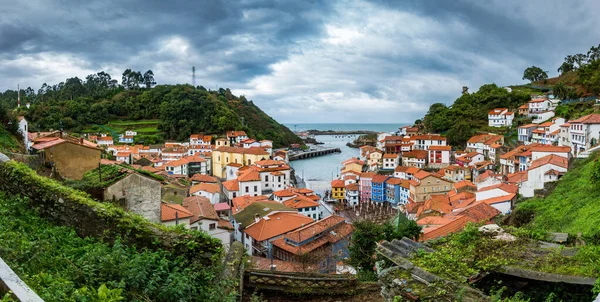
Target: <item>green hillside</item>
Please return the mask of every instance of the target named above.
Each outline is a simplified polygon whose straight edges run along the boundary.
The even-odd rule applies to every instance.
[[[529,227],[542,229],[551,232],[566,232],[575,235],[580,232],[587,237],[595,237],[600,239],[600,199],[600,186],[592,181],[592,174],[598,170],[598,154],[594,154],[588,158],[577,162],[574,167],[561,179],[553,192],[546,198],[533,198],[518,204],[514,215],[523,217],[535,214]]]
[[[280,124],[243,96],[234,96],[229,89],[210,90],[189,85],[159,85],[151,88],[131,87],[127,89],[110,81],[98,81],[94,79],[102,75],[100,74],[87,76],[85,81],[78,78],[71,78],[62,83],[52,86],[45,86],[36,93],[30,88],[21,92],[22,103],[31,101],[32,107],[28,110],[21,107],[17,113],[27,116],[32,130],[64,129],[77,133],[107,132],[112,134],[121,133],[125,130],[137,130],[143,143],[153,143],[165,140],[187,140],[190,134],[202,132],[209,134],[220,135],[229,130],[244,130],[250,137],[273,140],[275,147],[287,146],[292,143],[301,143],[301,140],[286,127]],[[9,108],[16,108],[16,91],[9,90],[0,94],[0,104]],[[102,77],[111,77],[103,73]]]

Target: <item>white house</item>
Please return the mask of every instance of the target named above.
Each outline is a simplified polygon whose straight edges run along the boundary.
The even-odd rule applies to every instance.
[[[211,135],[197,134],[191,134],[190,136],[189,145],[192,146],[210,146],[211,144],[212,137]]]
[[[495,185],[486,187],[479,189],[476,193],[476,201],[482,201],[492,206],[500,211],[505,214],[509,213],[512,209],[512,203],[516,196],[519,189],[519,186],[503,183]]]
[[[136,136],[137,134],[137,132],[135,131],[128,130],[125,132],[125,136]]]
[[[213,204],[219,203],[220,199],[220,188],[218,184],[208,183],[202,183],[191,186],[189,189],[189,194],[192,196],[201,196],[206,198]]]
[[[512,122],[514,118],[514,112],[510,112],[507,108],[496,108],[494,109],[488,113],[488,125],[491,127],[508,127],[512,125]]]
[[[522,142],[526,145],[530,144],[532,136],[532,131],[536,129],[537,129],[538,125],[536,124],[526,124],[528,125],[523,125],[518,127],[518,141]]]
[[[190,229],[190,220],[192,217],[194,215],[181,205],[172,203],[161,202],[161,220],[162,224],[168,226],[183,225],[186,229]]]
[[[189,163],[187,159],[183,158],[181,159],[167,162],[165,165],[165,171],[170,174],[181,175],[189,175],[188,166]]]
[[[529,113],[528,115],[529,117],[533,117],[539,114],[544,113],[550,110],[552,105],[552,103],[547,99],[541,98],[537,98],[539,99],[534,99],[528,102],[528,109]]]
[[[195,230],[203,231],[212,237],[219,239],[226,248],[228,248],[233,240],[232,235],[233,227],[230,221],[219,218],[214,208],[214,206],[208,199],[201,196],[191,196],[183,199],[183,205],[189,212],[193,213],[193,217],[190,220],[190,229]]]
[[[412,146],[413,150],[429,150],[429,146],[446,146],[447,142],[446,138],[436,134],[426,134],[424,135],[416,135],[411,137],[409,141],[413,144]]]
[[[394,170],[400,163],[400,155],[398,154],[393,154],[387,153],[383,155],[383,161],[381,169],[384,170]]]
[[[98,137],[96,140],[97,145],[103,147],[113,146],[114,144],[113,138],[110,136],[100,136],[102,137]]]
[[[27,120],[23,116],[19,116],[18,119],[18,129],[19,133],[23,136],[23,140],[24,146],[28,149],[30,146],[29,138],[28,133],[29,129]]]
[[[121,135],[119,138],[119,143],[123,143],[128,144],[134,143],[134,137],[132,136],[125,135]]]
[[[239,186],[238,196],[245,195],[250,195],[255,196],[262,195],[262,187],[261,180],[259,172],[252,169],[247,169],[239,173],[240,174],[237,179]]]
[[[552,154],[537,159],[532,162],[531,165],[527,171],[527,179],[521,183],[521,187],[519,193],[524,197],[533,197],[535,190],[544,188],[544,183],[556,181],[568,171],[568,158]]]
[[[124,152],[117,152],[116,155],[116,161],[124,162],[127,164],[132,164],[132,156],[131,152],[127,151],[122,151]]]
[[[296,209],[298,213],[313,219],[315,220],[319,220],[323,218],[323,214],[319,203],[303,195],[299,194],[283,202],[283,206],[284,205],[289,208]]]
[[[600,135],[600,114],[591,114],[569,122],[570,126],[570,137],[573,155],[577,155],[590,148],[595,146],[599,143]]]
[[[356,206],[359,204],[360,186],[358,183],[352,183],[345,186],[345,198],[348,203],[348,205],[352,206]]]

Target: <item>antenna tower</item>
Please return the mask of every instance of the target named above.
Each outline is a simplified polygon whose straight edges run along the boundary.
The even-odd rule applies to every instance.
[[[195,88],[196,86],[195,71],[195,66],[192,66],[192,84]]]

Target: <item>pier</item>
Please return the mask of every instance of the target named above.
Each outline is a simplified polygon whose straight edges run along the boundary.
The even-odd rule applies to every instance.
[[[321,156],[333,153],[340,153],[342,149],[338,148],[321,148],[314,150],[300,151],[292,153],[289,154],[289,160],[291,161],[295,160],[304,159],[320,156]]]

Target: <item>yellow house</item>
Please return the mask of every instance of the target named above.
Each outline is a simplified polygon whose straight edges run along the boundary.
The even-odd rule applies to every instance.
[[[343,202],[343,201],[345,194],[345,182],[342,180],[333,180],[331,183],[332,190],[331,197],[338,200],[339,202]]]
[[[377,149],[369,154],[368,163],[366,163],[370,166],[374,165],[372,164],[377,164],[377,166],[381,166],[382,165],[382,161],[383,153]]]
[[[353,171],[359,173],[361,173],[364,165],[364,161],[362,161],[356,158],[351,158],[341,163],[343,167],[341,172]]]
[[[244,166],[253,164],[261,160],[269,159],[269,152],[265,151],[263,148],[257,147],[246,148],[222,146],[216,148],[212,153],[212,175],[221,178],[225,178],[226,174],[226,166],[231,163],[235,163]]]

